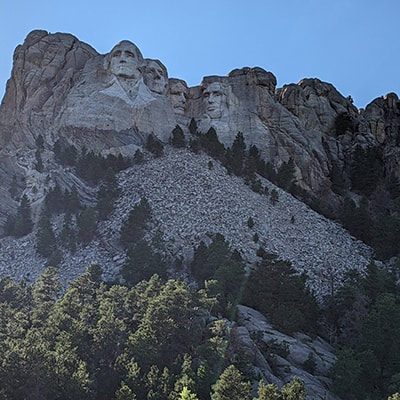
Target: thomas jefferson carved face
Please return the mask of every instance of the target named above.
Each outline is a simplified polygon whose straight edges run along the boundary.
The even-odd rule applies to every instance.
[[[147,60],[144,69],[144,80],[149,89],[154,92],[160,94],[165,94],[167,90],[168,80],[166,67],[158,60]]]
[[[187,94],[188,88],[184,81],[176,79],[170,79],[169,84],[170,88],[170,92],[169,92],[172,105],[174,110],[176,114],[182,115],[185,113],[187,105]]]
[[[112,74],[120,78],[127,79],[132,79],[136,80],[139,79],[140,75],[139,67],[142,62],[142,56],[138,48],[132,43],[128,41],[122,41],[113,48],[110,54],[110,70]]]
[[[205,105],[206,113],[211,119],[217,119],[221,117],[223,110],[223,106],[226,105],[226,97],[223,86],[220,82],[214,82],[205,87],[203,94],[203,100]]]

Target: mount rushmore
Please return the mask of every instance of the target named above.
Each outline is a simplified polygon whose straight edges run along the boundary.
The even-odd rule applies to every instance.
[[[231,146],[238,132],[242,133],[247,145],[257,145],[264,159],[276,167],[292,159],[296,172],[296,182],[303,190],[330,204],[335,204],[337,197],[332,190],[331,173],[334,166],[340,172],[344,181],[348,180],[351,159],[355,146],[381,146],[386,169],[399,176],[400,149],[394,145],[400,132],[400,104],[397,95],[393,93],[376,99],[363,110],[355,108],[350,97],[344,97],[331,84],[312,78],[278,88],[275,75],[259,67],[235,69],[226,76],[206,76],[198,86],[189,87],[184,80],[168,77],[167,68],[158,60],[144,58],[137,46],[128,40],[120,41],[108,54],[101,54],[72,35],[37,30],[28,34],[23,44],[16,47],[13,68],[0,109],[0,140],[1,178],[4,184],[0,190],[1,201],[0,220],[14,205],[7,191],[13,176],[23,176],[33,169],[35,141],[40,134],[49,147],[59,139],[80,149],[85,147],[105,155],[110,154],[130,156],[144,144],[148,135],[153,134],[163,142],[167,143],[174,128],[178,124],[188,136],[189,124],[194,119],[199,133],[204,133],[213,127],[224,146]],[[32,202],[39,200],[39,195],[24,188]]]

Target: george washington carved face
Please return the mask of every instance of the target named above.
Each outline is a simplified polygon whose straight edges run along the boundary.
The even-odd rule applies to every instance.
[[[119,78],[131,79],[136,80],[140,78],[140,72],[139,68],[143,60],[142,56],[138,48],[132,43],[128,41],[122,41],[114,47],[109,55],[109,68],[111,73]]]

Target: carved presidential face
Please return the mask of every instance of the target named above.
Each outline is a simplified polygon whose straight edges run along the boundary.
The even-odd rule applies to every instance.
[[[170,90],[169,92],[172,105],[174,110],[176,114],[182,115],[185,113],[187,105],[187,95],[188,89],[184,81],[176,80],[171,79],[169,82]]]
[[[123,41],[116,45],[112,50],[110,54],[110,70],[112,74],[120,78],[133,79],[138,79],[140,75],[139,67],[142,61],[142,57],[138,48],[132,43],[127,41]]]
[[[226,96],[223,89],[223,85],[219,82],[210,83],[204,90],[202,98],[205,106],[206,113],[210,118],[215,119],[220,118],[223,112],[223,108],[226,104]]]
[[[144,69],[144,81],[147,86],[152,91],[159,94],[165,94],[167,90],[168,84],[167,70],[163,64],[157,60],[147,60]]]

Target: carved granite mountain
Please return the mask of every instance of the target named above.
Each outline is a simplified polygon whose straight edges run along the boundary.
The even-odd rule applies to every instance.
[[[356,144],[379,144],[385,147],[384,153],[390,168],[399,176],[399,152],[392,149],[400,124],[399,101],[395,93],[376,100],[363,111],[353,106],[350,98],[343,97],[332,85],[316,79],[309,79],[277,89],[275,75],[260,68],[245,68],[234,70],[225,77],[215,76],[205,77],[200,86],[188,88],[185,82],[175,79],[168,80],[167,69],[157,60],[144,59],[139,49],[130,41],[121,41],[108,54],[102,55],[70,34],[50,34],[44,31],[33,31],[15,51],[13,71],[0,110],[2,160],[11,165],[14,173],[21,174],[18,164],[10,154],[11,149],[32,148],[39,133],[50,146],[60,138],[80,148],[84,146],[103,153],[112,152],[130,155],[145,142],[148,135],[153,134],[166,143],[174,127],[179,123],[187,135],[189,123],[192,118],[196,120],[199,131],[205,133],[211,126],[215,129],[221,142],[230,147],[238,131],[243,133],[247,145],[256,144],[266,160],[277,166],[291,158],[295,165],[298,184],[313,196],[334,204],[336,196],[331,189],[330,172],[335,165],[342,173],[345,180],[348,175],[348,160]],[[352,123],[338,129],[337,118],[345,114]]]

